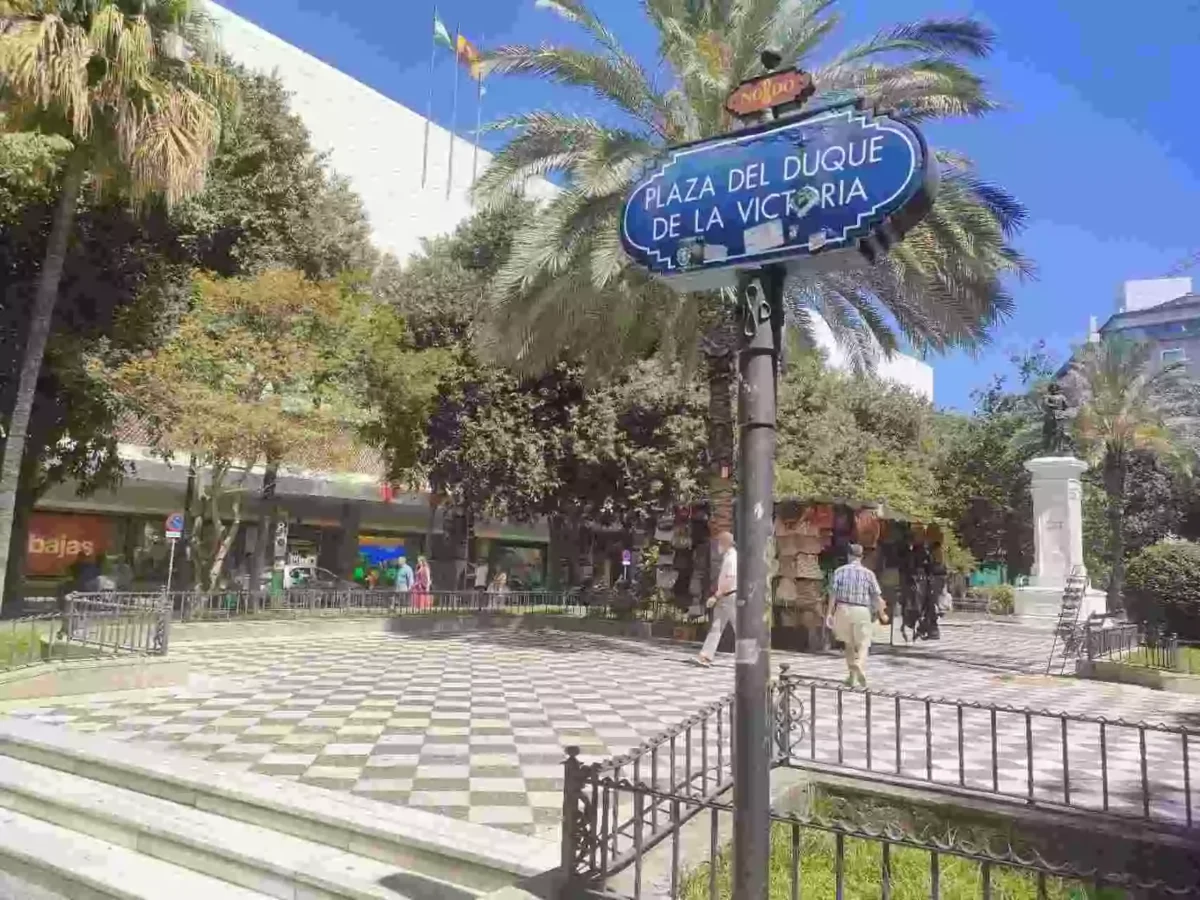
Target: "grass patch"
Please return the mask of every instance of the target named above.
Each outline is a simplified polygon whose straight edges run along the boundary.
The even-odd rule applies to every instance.
[[[1178,662],[1176,666],[1168,671],[1174,671],[1186,674],[1200,674],[1200,647],[1194,647],[1180,646],[1178,650]],[[1159,654],[1152,654],[1143,648],[1131,652],[1119,661],[1123,664],[1140,667],[1157,668],[1163,668],[1157,664],[1163,657]]]
[[[0,670],[20,667],[41,661],[42,657],[42,638],[49,636],[51,629],[59,624],[58,619],[33,622],[18,620],[0,622]]]
[[[1025,857],[1031,847],[1011,827],[978,819],[944,814],[944,810],[869,800],[865,797],[818,794],[812,801],[812,812],[819,817],[880,828],[888,825],[924,839],[998,849],[1011,845]],[[776,822],[772,828],[768,894],[774,900],[791,900],[794,854],[799,858],[800,896],[825,899],[837,896],[836,835],[819,829]],[[848,837],[844,837],[843,896],[849,898],[879,897],[881,892],[882,846],[878,841]],[[890,853],[891,897],[895,900],[927,900],[932,894],[931,855],[927,850],[892,845]],[[982,895],[982,866],[978,862],[944,853],[939,855],[939,896],[948,900],[978,900]],[[1038,896],[1037,874],[993,863],[990,874],[991,896],[997,900],[1035,900]],[[1127,900],[1128,895],[1123,889],[1105,888],[1099,890],[1073,880],[1046,878],[1047,900]],[[686,900],[708,900],[712,866],[706,863],[685,875],[680,896]],[[718,898],[731,899],[731,856],[727,847],[718,857],[714,868]]]

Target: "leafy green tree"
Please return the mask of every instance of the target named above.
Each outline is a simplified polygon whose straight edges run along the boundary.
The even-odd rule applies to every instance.
[[[583,0],[546,0],[542,4],[581,28],[595,50],[555,45],[502,47],[487,57],[493,73],[534,76],[581,89],[596,97],[615,114],[601,119],[553,110],[534,111],[495,124],[516,134],[482,174],[475,191],[484,204],[506,203],[533,176],[560,175],[562,189],[516,234],[511,255],[497,273],[495,326],[504,338],[497,346],[505,358],[533,372],[566,355],[603,368],[651,353],[705,353],[710,390],[710,485],[713,529],[727,528],[732,518],[732,372],[735,338],[730,305],[713,294],[678,295],[632,266],[620,246],[617,224],[624,199],[643,167],[668,146],[729,131],[733,124],[723,107],[727,96],[742,80],[762,72],[761,51],[776,47],[784,65],[810,68],[820,93],[854,91],[869,105],[893,110],[914,122],[984,114],[995,108],[980,79],[960,60],[986,57],[994,41],[990,31],[974,19],[933,19],[898,26],[835,54],[822,66],[813,59],[839,21],[829,2],[749,2],[648,0],[642,7],[658,39],[660,67],[653,78]],[[1025,218],[1022,207],[1001,189],[981,179],[962,155],[939,151],[940,187],[933,212],[885,259],[865,269],[792,277],[786,288],[788,312],[803,332],[819,313],[850,350],[896,350],[902,339],[935,350],[977,342],[1012,307],[1002,277],[1025,274],[1030,266],[1008,242]]]
[[[299,118],[290,112],[280,81],[234,68],[243,114],[226,124],[203,191],[167,211],[152,206],[139,214],[119,197],[82,192],[72,241],[68,248],[53,324],[29,425],[10,546],[24,547],[29,517],[40,494],[57,482],[71,480],[82,493],[115,485],[125,472],[115,441],[122,409],[105,385],[91,376],[85,363],[92,356],[102,356],[110,367],[162,344],[189,306],[192,267],[232,276],[255,272],[272,265],[300,269],[311,277],[339,274],[346,267],[364,265],[375,253],[364,236],[366,218],[358,199],[323,166]],[[0,411],[11,411],[16,390],[19,356],[48,238],[64,159],[72,145],[65,138],[28,133],[0,134],[0,265],[6,287],[0,306]],[[10,554],[7,583],[17,590],[23,580],[24,553]],[[259,514],[270,515],[269,500]]]
[[[332,278],[345,271],[373,269],[377,255],[370,241],[370,227],[362,204],[345,179],[329,170],[326,156],[314,151],[305,123],[290,110],[288,94],[277,77],[250,72],[238,65],[228,69],[238,85],[242,114],[223,129],[220,146],[210,166],[206,189],[176,207],[171,216],[180,246],[195,266],[227,277],[254,272],[271,267],[297,268],[313,279]]]
[[[1121,609],[1126,549],[1125,519],[1127,510],[1130,468],[1138,450],[1154,451],[1161,460],[1172,460],[1182,467],[1189,466],[1196,447],[1189,428],[1196,413],[1195,390],[1182,365],[1157,366],[1153,345],[1113,335],[1080,349],[1073,364],[1071,382],[1080,399],[1074,425],[1076,441],[1087,458],[1099,466],[1107,504],[1111,569],[1108,586],[1109,609]]]
[[[809,353],[791,361],[780,385],[779,397],[776,496],[886,502],[894,511],[927,519],[933,515],[934,479],[932,468],[933,412],[928,402],[903,387],[864,375],[848,375],[828,370],[819,354]]]
[[[70,142],[27,333],[17,392],[5,434],[3,463],[0,472],[0,598],[4,593],[15,507],[29,425],[81,189],[90,176],[99,188],[121,189],[138,202],[160,195],[169,205],[199,191],[219,137],[223,111],[233,104],[231,81],[205,56],[209,31],[187,0],[5,0],[0,9],[0,90],[7,131],[54,133]]]

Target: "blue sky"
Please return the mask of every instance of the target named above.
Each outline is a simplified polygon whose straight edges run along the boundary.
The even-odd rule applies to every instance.
[[[1148,0],[1140,7],[1108,11],[1092,0],[841,0],[844,23],[828,45],[834,48],[894,23],[923,16],[972,14],[989,23],[999,34],[999,52],[978,67],[1006,108],[982,120],[946,123],[927,131],[932,143],[966,152],[977,161],[981,173],[1016,194],[1029,207],[1031,223],[1019,244],[1038,266],[1038,280],[1013,286],[1017,309],[1011,319],[996,329],[991,346],[969,356],[933,357],[938,405],[969,407],[971,390],[1008,368],[1008,356],[1043,338],[1061,358],[1085,335],[1089,315],[1109,316],[1123,279],[1159,276],[1190,251],[1200,248],[1200,131],[1194,110],[1195,48],[1200,45],[1200,0]],[[428,97],[432,3],[416,0],[223,0],[223,5],[412,108],[425,112]],[[439,12],[451,30],[458,27],[477,44],[579,41],[578,31],[528,0],[439,0]],[[484,119],[545,107],[595,114],[590,97],[528,79],[494,79],[488,83]],[[655,36],[642,17],[638,0],[593,0],[593,6],[636,54],[653,66]],[[453,68],[449,54],[443,53],[434,78],[434,118],[449,127]],[[460,134],[473,127],[474,111],[468,102],[459,111]],[[1191,274],[1200,284],[1200,265]]]

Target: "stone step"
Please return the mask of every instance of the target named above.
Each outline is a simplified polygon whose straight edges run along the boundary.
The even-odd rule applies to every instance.
[[[6,809],[0,809],[0,866],[21,879],[40,885],[73,900],[263,900],[269,896],[147,856],[126,848]]]
[[[293,900],[298,894],[316,900],[396,900],[407,896],[402,886],[408,886],[421,896],[443,900],[469,900],[475,893],[454,885],[421,876],[385,863],[151,796],[0,755],[0,808],[46,821],[165,862],[207,874],[281,900]]]
[[[278,778],[235,770],[177,753],[159,751],[51,725],[15,719],[0,719],[0,754],[130,790],[348,852],[479,892],[495,891],[556,867],[559,847],[549,842],[443,816]]]

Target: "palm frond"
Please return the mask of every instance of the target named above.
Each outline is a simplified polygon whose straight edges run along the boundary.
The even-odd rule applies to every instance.
[[[587,89],[600,98],[614,103],[626,113],[658,133],[663,134],[663,118],[659,99],[640,67],[627,65],[622,59],[603,56],[567,47],[544,46],[537,48],[514,45],[501,47],[485,55],[492,74],[523,74],[547,78],[557,83]]]
[[[902,24],[878,33],[870,39],[845,50],[834,59],[831,66],[836,67],[864,61],[878,56],[899,53],[950,55],[962,55],[979,58],[989,55],[995,44],[995,33],[976,19],[963,17],[961,18],[931,19]]]

